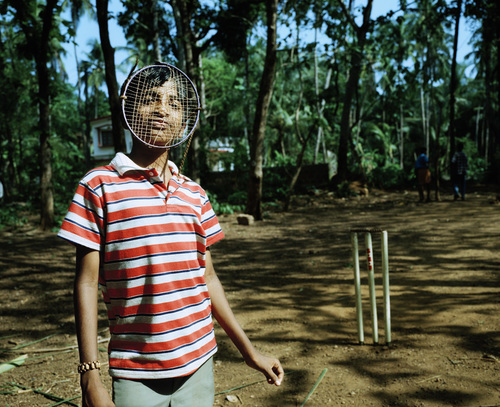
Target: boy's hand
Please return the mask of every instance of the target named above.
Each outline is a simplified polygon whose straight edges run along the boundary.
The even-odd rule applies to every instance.
[[[262,372],[266,377],[269,384],[275,384],[276,386],[280,386],[284,376],[284,371],[279,360],[273,357],[264,355],[257,351],[250,360],[246,361],[247,365],[257,370]]]
[[[81,378],[82,398],[82,407],[116,407],[112,400],[108,392],[102,383],[100,379],[98,371],[94,370],[87,372],[83,374]]]

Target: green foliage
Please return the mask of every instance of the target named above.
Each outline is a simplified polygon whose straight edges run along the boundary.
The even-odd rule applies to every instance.
[[[387,162],[384,166],[378,166],[374,168],[369,177],[369,184],[374,185],[378,187],[388,189],[402,186],[406,183],[406,179],[405,174],[397,164]]]
[[[350,183],[347,181],[345,181],[340,183],[337,187],[335,191],[336,196],[340,198],[346,198],[351,197],[356,195],[354,191],[353,190],[349,188]]]
[[[468,162],[467,179],[473,182],[485,182],[488,170],[486,160],[479,153],[476,145],[473,141],[466,139],[456,140],[464,142],[464,152],[467,154]]]
[[[247,192],[245,191],[236,191],[234,192],[228,196],[227,200],[228,204],[237,206],[242,207],[246,204],[247,198]]]
[[[82,177],[85,171],[84,160],[83,153],[81,147],[76,144],[72,141],[64,141],[56,137],[53,143],[53,177],[54,183],[57,187],[54,192],[57,201],[67,203],[71,200],[77,185],[78,180]]]
[[[278,151],[274,151],[275,154],[273,162],[274,166],[279,167],[284,167],[293,166],[295,163],[295,157],[293,156],[286,156],[281,153]]]
[[[234,171],[247,173],[248,169],[249,160],[248,147],[246,141],[241,139],[234,145],[234,150],[232,156],[233,160],[232,164],[234,165]]]
[[[268,169],[265,173],[263,189],[263,197],[264,201],[270,202],[277,201],[283,201],[286,197],[288,192],[289,186],[290,178],[286,172],[282,171],[277,171],[278,167],[276,170]]]
[[[431,159],[437,157],[445,175],[449,162],[449,108],[448,104],[454,10],[441,0],[403,3],[402,9],[372,21],[366,44],[361,48],[354,30],[339,7],[333,7],[331,2],[286,2],[280,5],[278,62],[264,143],[264,166],[281,168],[266,171],[263,184],[263,199],[270,204],[284,199],[304,140],[309,136],[303,159],[304,164],[319,163],[337,153],[348,77],[354,57],[362,50],[360,79],[350,106],[348,161],[350,177],[383,188],[406,186],[413,176],[414,148],[429,143]],[[246,202],[246,185],[255,109],[263,67],[266,43],[264,3],[237,0],[219,4],[189,2],[190,28],[197,39],[193,52],[202,54],[202,62],[195,76],[205,101],[200,128],[197,133],[201,156],[207,166],[221,162],[224,169],[238,173],[238,180],[230,184],[219,183],[211,202],[218,213],[229,213],[243,209]],[[0,84],[3,96],[0,100],[0,176],[8,193],[8,201],[27,202],[36,209],[40,179],[36,66],[19,21],[13,17],[13,0],[6,0],[0,8]],[[76,25],[58,17],[50,43],[51,137],[53,178],[56,218],[64,214],[77,182],[86,170],[82,141],[86,121],[109,113],[101,51],[97,36],[80,65],[81,100],[60,71],[61,45]],[[456,138],[465,142],[469,161],[469,178],[476,183],[497,178],[500,159],[493,118],[498,116],[498,63],[498,2],[482,0],[478,2],[466,1],[467,15],[477,23],[474,38],[474,79],[466,77],[466,65],[459,66],[456,111]],[[160,50],[164,60],[184,62],[182,44],[171,4],[126,0],[118,19],[129,41],[128,48],[146,64],[154,61],[153,49],[154,35],[159,34]],[[2,222],[16,222],[10,209],[2,209]],[[232,152],[215,153],[209,149],[214,145],[231,146]],[[348,182],[338,186],[338,195],[349,196]],[[319,42],[313,40],[311,27],[318,28]],[[158,30],[152,30],[155,14],[158,18]],[[316,139],[320,125],[323,138]],[[361,12],[361,6],[352,10],[353,14]],[[30,8],[38,3],[29,1]]]
[[[29,221],[27,216],[30,212],[30,208],[23,204],[9,204],[7,205],[0,205],[0,230],[5,227],[19,227],[24,225]]]
[[[228,214],[232,214],[236,212],[242,212],[244,209],[244,205],[240,204],[232,204],[228,202],[219,202],[216,195],[207,191],[208,196],[210,200],[211,205],[215,213],[219,215]]]

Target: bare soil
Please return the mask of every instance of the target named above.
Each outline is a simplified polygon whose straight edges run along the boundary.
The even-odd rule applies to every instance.
[[[248,226],[237,225],[236,215],[219,217],[227,238],[213,247],[213,257],[228,298],[240,322],[259,350],[280,357],[287,376],[281,387],[269,386],[260,374],[247,367],[221,329],[216,326],[219,348],[215,364],[216,406],[303,406],[350,406],[500,406],[500,209],[494,188],[476,187],[465,201],[453,201],[450,196],[443,196],[441,202],[416,203],[416,192],[371,191],[369,196],[338,199],[327,193],[295,198],[292,211],[269,210],[264,221]],[[72,289],[74,269],[74,249],[51,233],[42,233],[29,226],[21,228],[0,230],[0,363],[27,354],[24,363],[0,375],[0,406],[34,406],[77,405],[81,403],[72,307]],[[373,234],[378,303],[380,344],[373,345],[363,253],[365,244],[360,243],[365,329],[365,345],[359,345],[356,328],[350,229],[367,227],[388,230],[389,243],[392,343],[386,346],[382,312],[379,234]],[[105,362],[107,334],[104,309],[101,303],[101,358]],[[110,382],[105,365],[101,374],[108,387]]]

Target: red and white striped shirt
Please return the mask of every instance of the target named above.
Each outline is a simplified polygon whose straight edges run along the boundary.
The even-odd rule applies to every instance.
[[[211,303],[204,277],[206,248],[224,237],[223,233],[205,192],[198,184],[179,174],[176,165],[169,161],[169,167],[173,175],[167,186],[163,183],[156,170],[140,168],[124,154],[118,153],[109,166],[99,167],[89,172],[80,183],[58,235],[72,243],[100,251],[102,256],[99,281],[107,308],[111,335],[109,349],[110,375],[118,378],[141,379],[167,378],[185,376],[195,371],[217,351],[211,315]]]

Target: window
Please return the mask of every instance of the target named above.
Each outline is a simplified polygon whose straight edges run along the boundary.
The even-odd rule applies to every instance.
[[[114,145],[113,142],[112,129],[107,127],[105,128],[100,128],[98,129],[98,133],[99,147],[110,147]]]

